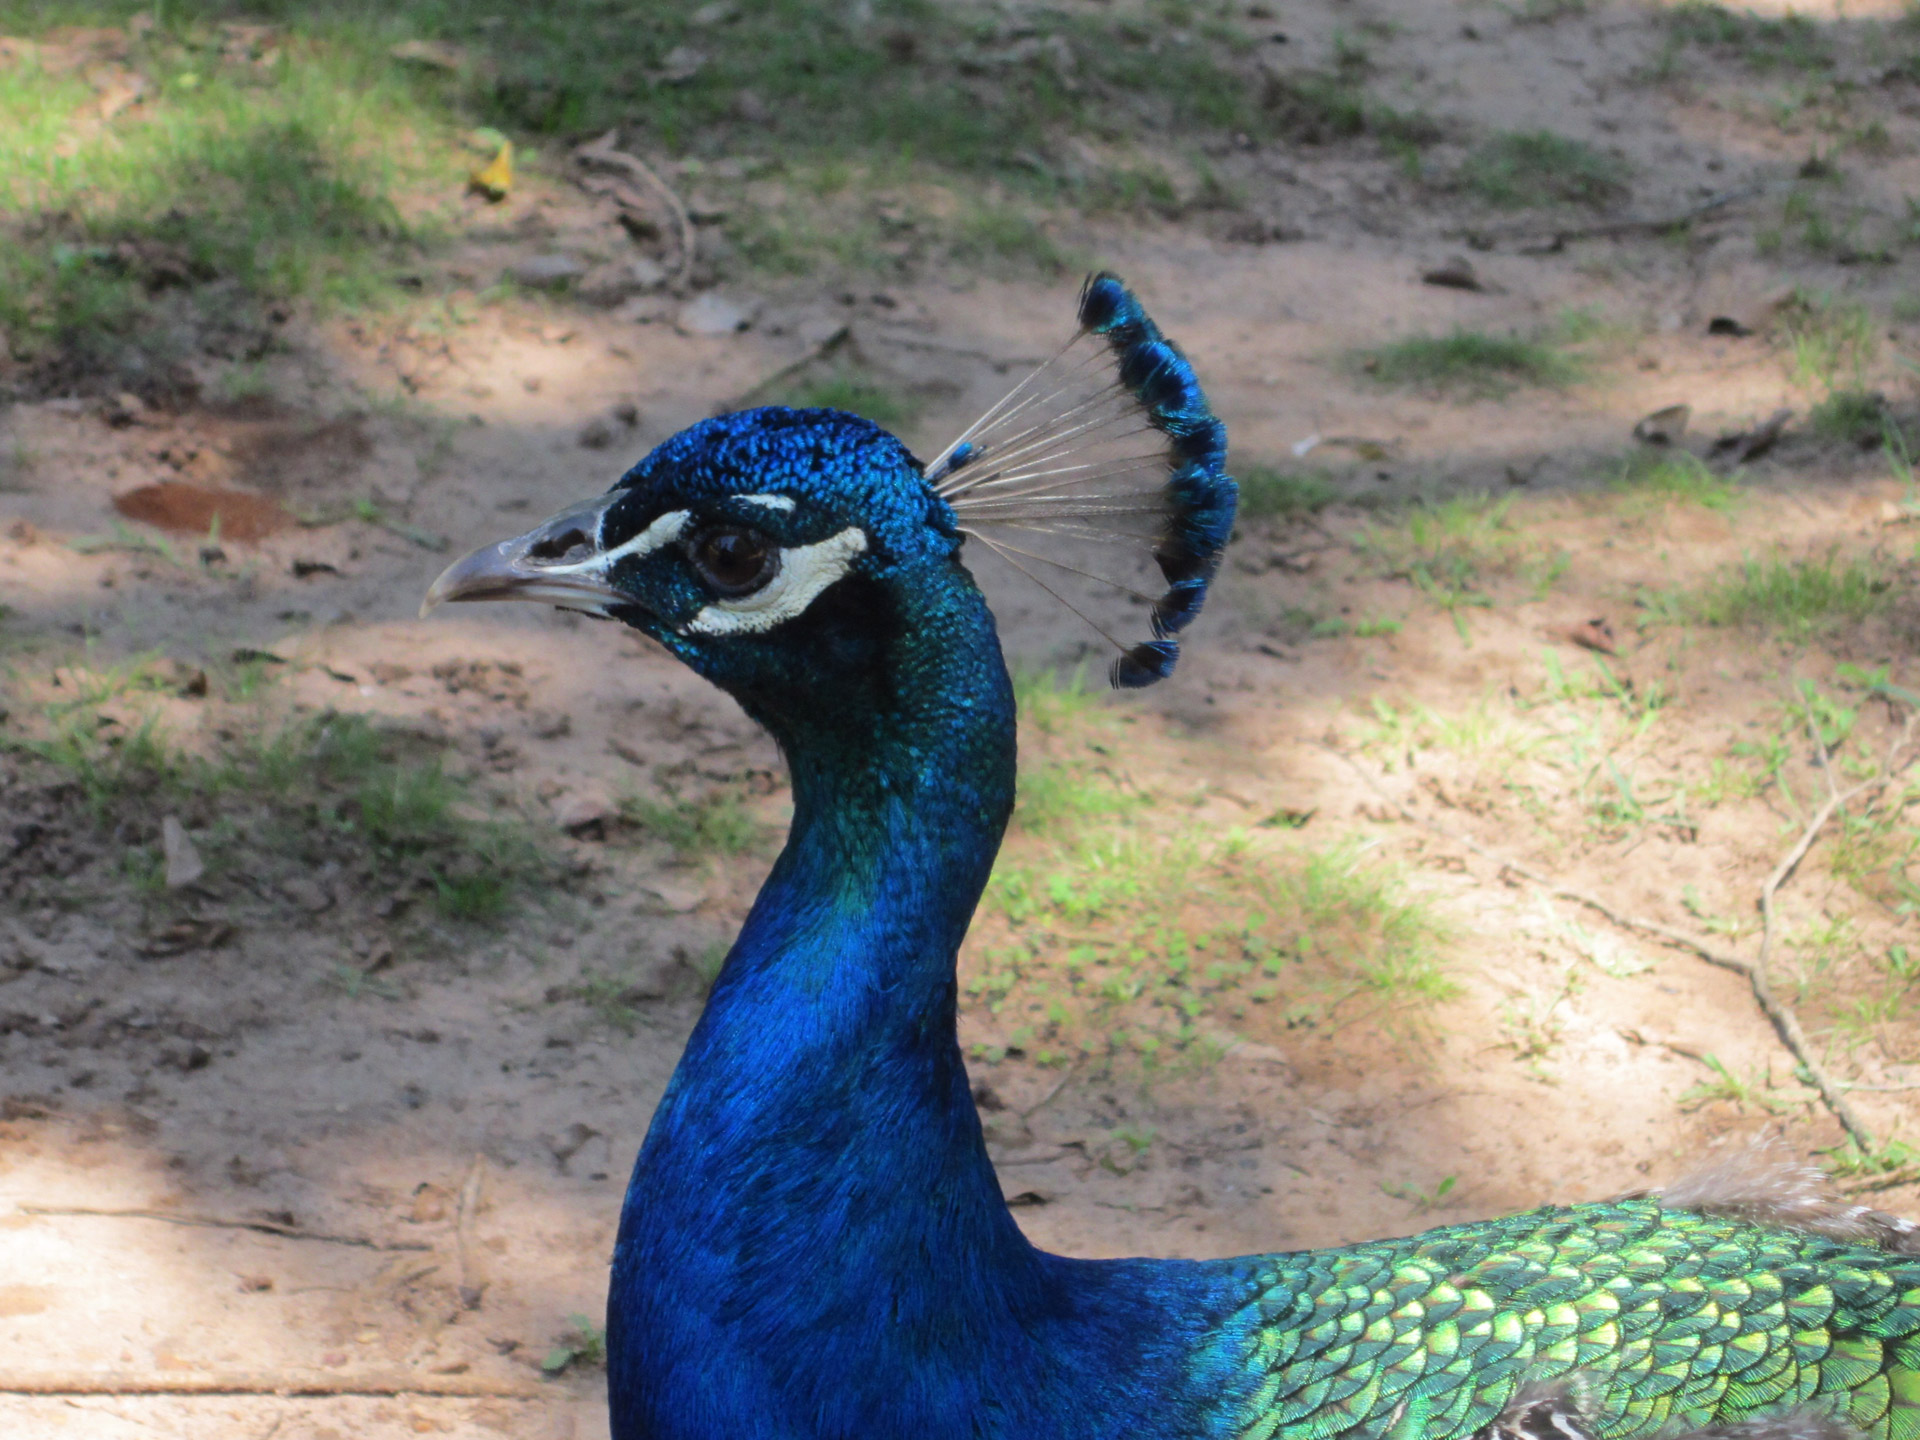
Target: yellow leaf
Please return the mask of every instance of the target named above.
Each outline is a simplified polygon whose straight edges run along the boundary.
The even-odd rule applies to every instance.
[[[494,159],[484,167],[473,172],[469,181],[470,188],[486,196],[489,200],[497,202],[506,198],[513,185],[513,147],[511,141],[503,141]]]

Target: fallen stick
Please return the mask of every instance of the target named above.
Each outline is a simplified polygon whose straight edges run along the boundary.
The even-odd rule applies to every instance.
[[[463,1307],[468,1310],[480,1309],[489,1280],[488,1269],[475,1232],[477,1216],[484,1198],[486,1170],[484,1154],[476,1154],[459,1190],[456,1206],[455,1233],[459,1276],[458,1293]]]
[[[1621,912],[1597,896],[1571,888],[1414,813],[1385,790],[1357,761],[1336,747],[1321,741],[1325,748],[1348,764],[1369,788],[1407,820],[1560,897],[1591,908],[1620,927],[1658,937],[1716,965],[1746,977],[1756,1001],[1784,1045],[1809,1076],[1824,1103],[1863,1152],[1873,1153],[1872,1134],[1848,1101],[1844,1091],[1817,1060],[1793,1009],[1773,995],[1768,969],[1773,923],[1772,905],[1775,892],[1799,864],[1837,809],[1849,800],[1870,791],[1877,793],[1894,779],[1893,762],[1912,734],[1911,718],[1891,746],[1878,776],[1844,792],[1834,790],[1829,776],[1829,797],[1803,828],[1798,839],[1764,882],[1759,900],[1764,920],[1761,944],[1755,961],[1718,951],[1679,930]]]
[[[697,254],[697,236],[690,215],[676,192],[649,166],[635,155],[617,149],[618,133],[616,129],[587,144],[577,147],[573,156],[582,163],[597,164],[623,171],[638,180],[655,194],[669,211],[675,225],[678,254],[676,268],[671,284],[676,291],[683,289],[691,276]]]
[[[138,1219],[191,1227],[246,1230],[286,1239],[349,1246],[383,1252],[430,1251],[432,1246],[423,1242],[398,1241],[384,1242],[365,1237],[311,1231],[267,1220],[242,1220],[190,1215],[149,1209],[121,1209],[45,1206],[27,1204],[17,1207],[20,1213],[39,1216]]]
[[[1766,185],[1752,184],[1721,192],[1685,210],[1659,216],[1633,217],[1560,228],[1545,232],[1517,228],[1505,231],[1456,231],[1458,238],[1488,244],[1515,242],[1524,253],[1553,253],[1575,240],[1618,237],[1643,232],[1656,233],[1690,223],[1718,210],[1765,193]]]
[[[0,1372],[0,1394],[39,1395],[271,1395],[287,1397],[310,1396],[435,1396],[453,1398],[496,1398],[534,1400],[548,1397],[550,1391],[529,1383],[463,1375],[442,1375],[395,1372],[337,1373],[315,1370],[275,1372],[99,1372],[57,1371],[16,1373]]]
[[[835,354],[843,349],[851,349],[858,360],[858,347],[849,325],[841,324],[824,339],[809,348],[805,354],[758,381],[729,402],[727,408],[733,410],[746,408],[759,398],[812,365]]]

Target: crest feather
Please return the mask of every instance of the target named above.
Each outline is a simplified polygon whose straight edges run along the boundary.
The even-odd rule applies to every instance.
[[[1190,364],[1117,277],[1103,272],[1088,279],[1079,301],[1080,330],[1059,354],[1028,376],[926,467],[926,480],[952,507],[963,529],[1081,615],[1120,652],[1109,674],[1115,687],[1138,688],[1170,676],[1178,659],[1177,635],[1198,616],[1232,529],[1238,488],[1225,471],[1227,431],[1211,410]],[[1131,646],[1119,641],[1028,566],[1026,560],[1110,587],[1147,604],[1152,639]],[[1086,546],[1108,546],[1105,560],[1089,561],[1083,553]]]

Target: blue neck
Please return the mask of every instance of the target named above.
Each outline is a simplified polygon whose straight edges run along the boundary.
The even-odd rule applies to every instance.
[[[609,1363],[615,1437],[784,1436],[1107,1435],[1130,1402],[1101,1375],[1161,1386],[1171,1413],[1194,1417],[1186,1353],[1216,1282],[1177,1262],[1076,1262],[1031,1248],[1008,1212],[986,1151],[956,1036],[955,956],[1001,840],[1014,795],[1014,705],[990,617],[957,565],[950,587],[919,585],[886,631],[900,638],[870,672],[776,715],[742,698],[779,738],[792,766],[796,815],[788,842],[750,914],[650,1127],[624,1208],[609,1301]]]
[[[1039,1262],[1006,1209],[985,1148],[956,1037],[955,956],[992,865],[1014,799],[1014,704],[990,618],[957,565],[949,593],[930,585],[889,630],[909,652],[874,656],[873,676],[911,676],[911,686],[851,681],[777,714],[741,697],[779,739],[791,765],[795,814],[788,842],[747,918],[649,1131],[624,1210],[609,1323],[617,1407],[640,1391],[648,1435],[662,1428],[656,1386],[677,1367],[660,1350],[686,1348],[722,1406],[762,1388],[787,1394],[809,1384],[802,1370],[853,1375],[871,1363],[872,1335],[905,1333],[938,1348],[957,1316],[990,1314]],[[628,1327],[637,1349],[630,1377],[621,1376]],[[729,1373],[723,1357],[743,1349],[761,1352]],[[790,1352],[802,1335],[813,1360]],[[719,1318],[754,1297],[734,1321]]]

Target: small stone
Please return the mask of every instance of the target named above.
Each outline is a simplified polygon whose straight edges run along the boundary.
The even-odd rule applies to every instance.
[[[612,423],[607,417],[597,417],[587,422],[581,429],[578,436],[578,444],[584,448],[595,450],[604,449],[611,445],[615,437],[615,431]]]
[[[689,46],[681,45],[673,48],[664,56],[662,66],[655,74],[656,79],[665,84],[681,84],[693,79],[706,66],[708,58],[704,52]]]
[[[467,62],[467,53],[461,46],[444,41],[428,40],[411,40],[390,47],[389,54],[395,60],[432,69],[452,72],[463,68]]]
[[[553,807],[556,822],[566,833],[585,838],[601,838],[607,824],[618,817],[619,807],[606,792],[596,787],[584,787],[578,790],[569,791],[556,798]]]
[[[587,272],[587,266],[576,257],[560,253],[548,253],[527,258],[507,268],[506,275],[517,284],[536,289],[555,290],[563,288],[582,278]]]
[[[323,885],[309,877],[295,876],[281,882],[278,888],[283,896],[298,908],[310,914],[320,913],[330,908],[334,903],[333,897]]]
[[[162,821],[161,832],[164,863],[164,883],[168,889],[180,889],[197,881],[205,872],[204,862],[177,817],[167,816]]]
[[[108,425],[118,428],[141,424],[150,423],[149,408],[140,397],[130,392],[121,392],[102,406],[102,417]]]
[[[1685,433],[1691,420],[1691,406],[1681,403],[1668,406],[1642,417],[1632,429],[1633,438],[1643,444],[1661,446],[1677,445]]]
[[[640,887],[636,908],[643,913],[661,913],[676,914],[693,912],[706,901],[706,887],[700,880],[662,873],[652,877]]]
[[[717,336],[735,333],[746,329],[751,325],[753,316],[750,310],[715,291],[708,291],[681,305],[673,322],[682,333],[692,336]]]
[[[1432,286],[1482,293],[1486,287],[1479,278],[1471,262],[1462,256],[1454,255],[1440,265],[1424,272],[1421,277],[1423,283]]]
[[[650,258],[642,256],[623,263],[611,263],[596,267],[578,285],[579,296],[589,304],[611,309],[634,296],[659,289],[667,280],[667,272],[659,263]]]
[[[671,297],[663,294],[636,295],[623,303],[612,312],[612,318],[631,324],[649,324],[670,318],[675,312],[675,306]]]
[[[1286,1055],[1278,1048],[1264,1043],[1249,1041],[1241,1041],[1227,1049],[1224,1058],[1235,1061],[1282,1064],[1286,1063]]]

